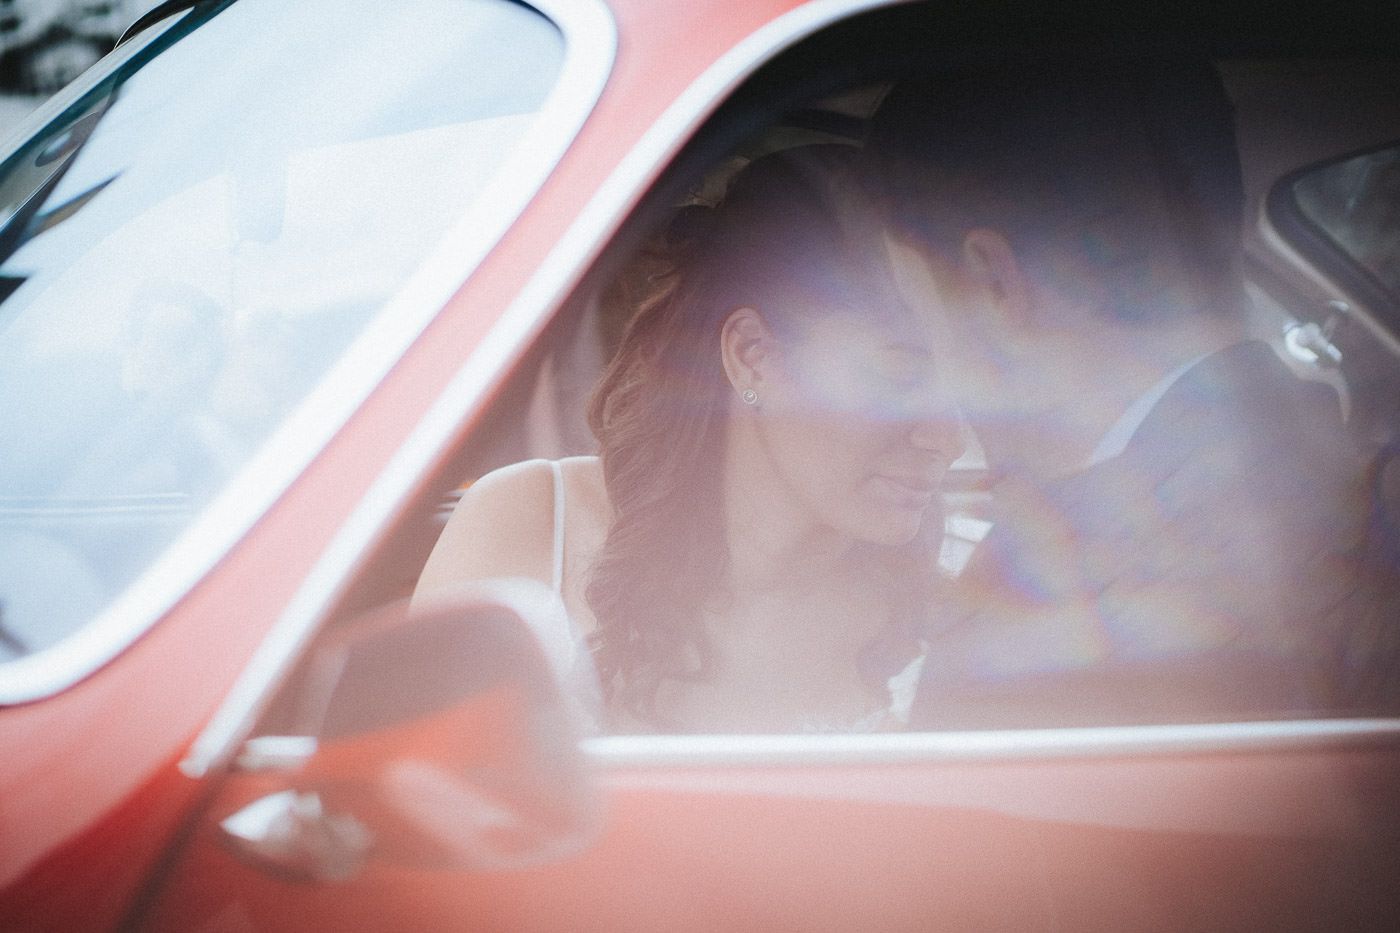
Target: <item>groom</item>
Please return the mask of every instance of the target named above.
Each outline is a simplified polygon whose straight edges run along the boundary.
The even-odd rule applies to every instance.
[[[912,723],[919,728],[1100,724],[1288,715],[1335,707],[1342,611],[1367,514],[1360,467],[1332,388],[1296,377],[1268,344],[1250,335],[1239,266],[1243,192],[1229,99],[1210,65],[1061,63],[909,81],[893,90],[878,113],[870,145],[891,185],[905,248],[918,259],[919,293],[942,304],[950,339],[950,377],[995,478],[993,526],[957,580],[951,617],[934,635]]]

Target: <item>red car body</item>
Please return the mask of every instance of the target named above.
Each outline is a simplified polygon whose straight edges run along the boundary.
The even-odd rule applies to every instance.
[[[721,0],[684,4],[607,0],[617,37],[615,59],[595,106],[536,196],[341,428],[238,542],[137,640],[89,675],[53,695],[0,708],[0,927],[16,930],[112,929],[127,924],[165,929],[479,929],[1378,928],[1400,916],[1400,719],[1147,728],[1134,735],[1063,731],[1048,741],[1031,730],[974,741],[928,734],[901,745],[852,737],[819,747],[781,736],[744,743],[706,736],[640,746],[621,739],[593,739],[590,758],[605,801],[605,824],[591,844],[547,864],[492,872],[381,866],[348,885],[289,882],[244,863],[207,840],[209,807],[222,812],[262,791],[257,777],[225,784],[226,760],[197,750],[263,644],[290,615],[315,615],[352,576],[358,557],[423,488],[449,444],[415,460],[418,478],[385,490],[380,484],[488,333],[522,301],[541,309],[494,350],[498,366],[485,385],[497,390],[575,281],[690,135],[736,86],[783,48],[878,3]],[[467,436],[492,395],[484,391],[446,438]]]
[[[180,815],[198,792],[200,783],[182,775],[177,765],[330,541],[423,411],[461,365],[461,352],[478,342],[615,167],[681,92],[742,38],[798,4],[738,2],[681,16],[654,3],[615,4],[619,35],[645,37],[644,42],[622,39],[606,90],[565,158],[515,227],[435,320],[354,418],[258,526],[186,598],[116,662],[52,700],[5,709],[3,735],[4,836],[5,914],[46,929],[100,927],[102,916],[115,921],[172,836]]]

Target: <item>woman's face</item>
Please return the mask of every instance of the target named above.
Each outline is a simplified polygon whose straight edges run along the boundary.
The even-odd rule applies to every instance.
[[[941,333],[934,320],[912,311],[895,321],[848,311],[818,314],[797,324],[797,333],[782,342],[760,406],[760,437],[781,484],[816,522],[858,541],[888,545],[906,544],[918,533],[926,515],[941,522],[940,486],[948,466],[964,452],[961,417],[949,399],[938,362]]]

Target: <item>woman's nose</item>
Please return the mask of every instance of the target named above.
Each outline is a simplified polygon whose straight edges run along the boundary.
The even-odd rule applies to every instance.
[[[931,411],[911,421],[908,437],[909,442],[918,449],[939,452],[947,456],[950,462],[962,456],[966,448],[962,418],[955,408],[940,407],[935,411]]]

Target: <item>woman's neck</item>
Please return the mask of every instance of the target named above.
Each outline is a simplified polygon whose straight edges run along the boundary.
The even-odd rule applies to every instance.
[[[720,488],[724,540],[729,557],[726,581],[730,593],[768,593],[788,589],[806,589],[816,582],[842,575],[848,568],[853,542],[849,537],[816,522],[807,507],[800,503],[756,444],[737,432],[726,452],[723,476]]]

